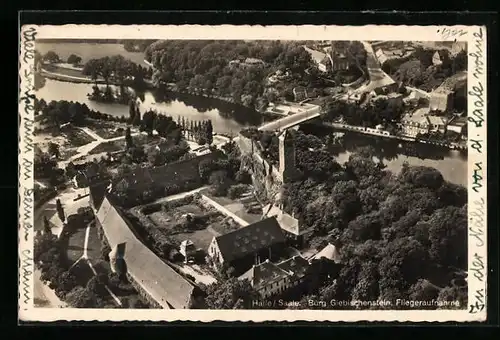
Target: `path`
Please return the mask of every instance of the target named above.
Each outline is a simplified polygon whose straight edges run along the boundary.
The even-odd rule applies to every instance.
[[[231,218],[237,223],[244,227],[249,225],[250,223],[242,219],[225,207],[216,202],[210,198],[204,195],[201,195],[202,199],[207,203],[212,206],[220,212],[227,216]]]
[[[194,194],[206,189],[210,188],[210,186],[204,186],[190,191],[177,194],[165,197],[158,199],[151,203],[150,204],[162,203],[177,200],[179,200],[183,198]]]
[[[125,138],[125,135],[106,139],[103,138],[87,127],[80,127],[80,129],[96,140],[94,141],[79,147],[76,149],[77,153],[73,155],[66,160],[59,162],[59,167],[64,168],[71,162],[83,156],[87,155],[100,144],[106,142],[111,142],[120,140]],[[131,134],[131,136],[136,136],[142,133],[140,132],[136,132]]]
[[[366,41],[361,41],[367,53],[366,64],[369,76],[369,83],[355,90],[356,93],[361,93],[370,92],[377,88],[390,85],[395,83],[393,79],[383,71],[380,64],[370,43]]]
[[[85,261],[92,271],[95,276],[99,275],[98,274],[88,257],[88,244],[90,232],[90,227],[91,229],[92,222],[91,222],[87,224],[85,237],[84,246],[84,252],[81,258],[77,262],[81,261]],[[113,299],[118,306],[122,306],[121,300],[114,294],[108,286],[109,285],[105,285],[104,287]]]
[[[34,272],[34,306],[42,308],[63,308],[67,306],[66,303],[59,299],[55,293],[56,292],[41,280],[41,271],[37,269]]]

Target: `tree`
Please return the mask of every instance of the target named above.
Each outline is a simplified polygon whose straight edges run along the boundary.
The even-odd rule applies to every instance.
[[[72,54],[68,57],[67,62],[69,64],[75,65],[79,65],[82,60],[83,59],[79,56],[74,54]]]
[[[138,107],[136,107],[133,121],[132,122],[133,125],[136,126],[140,126],[141,124],[141,113]]]
[[[439,263],[446,266],[451,266],[465,269],[467,265],[467,233],[468,219],[466,209],[458,208],[453,206],[449,206],[444,208],[436,210],[430,217],[427,222],[430,227],[428,231],[430,246],[429,252],[432,258]]]
[[[442,306],[438,305],[438,309],[462,309],[466,308],[468,299],[467,290],[456,287],[445,287],[439,291],[439,296],[438,294],[437,300],[438,304],[442,304]],[[453,304],[458,301],[458,305]]]
[[[423,301],[430,302],[437,299],[438,295],[440,292],[439,288],[433,285],[428,281],[424,279],[420,279],[410,287],[408,292],[409,294],[409,298],[414,301]]]
[[[66,295],[66,301],[71,307],[76,308],[95,308],[97,304],[97,296],[87,289],[80,286],[77,286]]]
[[[156,119],[156,115],[157,116],[155,112],[151,110],[149,110],[144,113],[142,120],[142,128],[150,135],[152,135],[154,128],[155,128],[154,123]]]
[[[133,147],[134,145],[133,140],[131,135],[131,131],[130,127],[127,127],[125,134],[126,148],[129,149]]]
[[[69,271],[63,271],[58,278],[57,283],[57,290],[61,291],[65,294],[69,292],[73,289],[78,285],[76,276],[72,273]]]
[[[83,74],[89,76],[95,83],[96,88],[97,86],[97,80],[99,79],[101,71],[102,65],[102,63],[97,59],[91,59],[86,62],[82,71]]]
[[[56,208],[58,215],[59,219],[60,217],[61,222],[65,223],[65,216],[64,209],[59,198],[58,200],[57,198],[56,203]]]
[[[60,154],[59,145],[55,143],[51,142],[49,142],[48,147],[48,153],[52,156],[56,158],[56,159],[60,157]]]
[[[48,234],[52,234],[51,226],[49,221],[46,215],[45,217],[44,215],[43,222],[44,233]]]
[[[252,302],[260,298],[260,295],[253,289],[248,280],[240,280],[237,278],[231,278],[225,281],[221,281],[212,284],[207,287],[206,292],[207,295],[205,301],[208,309],[235,309],[252,308]]]
[[[210,145],[213,143],[213,128],[211,120],[208,120],[206,126],[206,142],[209,146]]]
[[[43,56],[43,60],[48,62],[52,64],[53,63],[58,63],[60,60],[59,56],[53,51],[51,51],[53,50],[49,51]]]
[[[130,100],[129,103],[129,122],[132,123],[134,122],[134,120],[136,113],[136,105],[134,101],[132,100]]]

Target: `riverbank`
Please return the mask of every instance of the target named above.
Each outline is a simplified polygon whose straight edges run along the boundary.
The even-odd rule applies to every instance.
[[[375,136],[409,142],[415,142],[425,144],[433,145],[447,148],[451,150],[467,150],[467,146],[456,143],[452,143],[438,142],[421,139],[405,135],[394,135],[387,131],[375,129],[365,127],[346,125],[348,124],[323,122],[323,125],[334,128],[340,130],[347,131],[351,131],[367,135]]]

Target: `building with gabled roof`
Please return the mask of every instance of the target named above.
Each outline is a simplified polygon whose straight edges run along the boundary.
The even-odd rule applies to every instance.
[[[264,298],[278,295],[284,293],[290,289],[295,287],[303,282],[308,272],[309,266],[309,262],[302,257],[298,255],[276,264],[271,262],[268,260],[253,266],[238,278],[241,280],[248,280],[253,288]]]
[[[167,309],[188,309],[201,305],[204,293],[193,283],[178,273],[137,238],[129,221],[122,214],[120,210],[113,205],[106,194],[96,212],[96,225],[102,229],[110,247],[114,249],[120,248],[120,259],[125,262],[126,274],[139,291],[149,302],[155,306]]]
[[[299,221],[293,214],[291,215],[283,211],[283,205],[278,206],[273,204],[267,204],[263,209],[263,217],[275,217],[277,220],[284,233],[286,238],[290,239],[294,243],[293,245],[300,248],[302,245],[305,237],[307,237],[313,230],[302,224]]]
[[[324,258],[328,260],[332,261],[338,264],[342,261],[341,260],[340,254],[336,246],[330,243],[326,246],[312,257],[309,261],[318,260]]]
[[[274,253],[279,253],[284,247],[285,241],[285,237],[275,217],[270,217],[226,234],[214,237],[208,249],[208,253],[215,265],[221,266],[233,267],[236,271],[245,270],[253,263],[260,262],[260,260],[272,258]]]

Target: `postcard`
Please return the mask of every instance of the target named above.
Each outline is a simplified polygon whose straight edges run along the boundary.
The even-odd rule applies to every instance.
[[[320,26],[86,25],[38,26],[21,26],[19,64],[19,321],[277,321],[410,321],[445,322],[486,321],[487,245],[486,27],[477,26]]]

